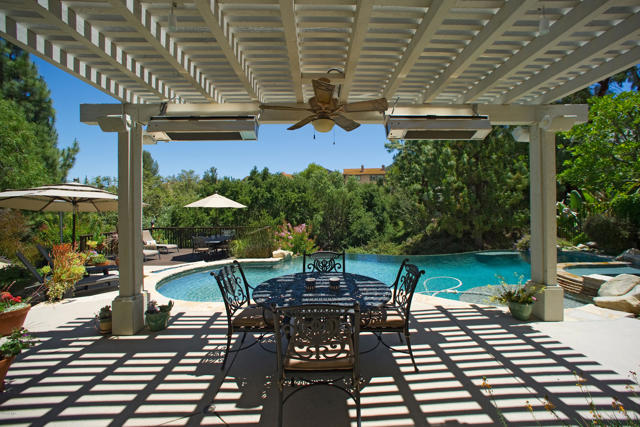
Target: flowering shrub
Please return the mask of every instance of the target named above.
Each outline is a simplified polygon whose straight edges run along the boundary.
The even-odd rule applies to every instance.
[[[311,226],[308,226],[304,223],[294,227],[289,223],[285,223],[278,227],[275,235],[277,243],[281,249],[288,250],[296,254],[301,254],[305,252],[309,253],[317,250],[315,242],[311,236]]]
[[[43,267],[42,272],[46,275],[51,274],[45,278],[45,285],[47,288],[47,295],[50,301],[61,299],[67,290],[73,289],[75,285],[84,275],[86,271],[84,267],[84,263],[87,255],[76,252],[72,249],[71,244],[64,244],[54,245],[52,250],[53,270],[48,266]]]
[[[14,282],[4,287],[0,293],[0,313],[18,310],[28,306],[28,299],[23,301],[22,296],[16,296],[12,295],[9,291],[11,287],[15,282]]]
[[[26,329],[22,328],[20,329],[16,328],[9,336],[0,339],[0,358],[7,358],[15,356],[21,353],[23,349],[26,349],[34,345],[33,338]]]
[[[504,278],[500,277],[501,283],[501,288],[498,293],[490,298],[491,301],[507,304],[511,302],[526,304],[532,304],[536,299],[535,295],[541,291],[533,287],[528,289],[522,284],[523,276],[520,276],[518,285],[508,285],[504,280]]]
[[[101,320],[107,320],[112,319],[112,313],[110,305],[105,305],[107,306],[102,307],[97,315],[97,317]]]
[[[106,262],[106,256],[100,253],[99,253],[95,250],[90,250],[85,254],[86,258],[86,263],[89,265],[98,265]]]

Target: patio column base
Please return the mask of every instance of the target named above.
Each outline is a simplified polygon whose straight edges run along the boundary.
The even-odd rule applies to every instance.
[[[112,303],[113,318],[112,323],[112,331],[113,335],[133,335],[144,328],[144,313],[149,294],[144,290],[142,293],[131,296],[119,296],[114,299]]]
[[[535,295],[536,300],[533,306],[533,315],[537,318],[543,321],[563,321],[564,309],[564,291],[562,287],[558,285],[546,285],[529,281],[526,286],[540,289],[545,288]]]

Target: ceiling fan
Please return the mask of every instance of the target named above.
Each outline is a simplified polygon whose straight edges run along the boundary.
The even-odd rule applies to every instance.
[[[315,96],[308,100],[309,108],[262,104],[260,105],[260,109],[284,110],[311,111],[313,114],[301,120],[287,129],[292,130],[298,129],[310,122],[318,132],[327,132],[331,130],[335,123],[346,131],[352,131],[361,125],[357,122],[341,114],[343,113],[375,111],[382,112],[386,111],[388,107],[388,103],[385,98],[349,103],[340,103],[338,99],[332,96],[336,85],[331,84],[329,79],[325,77],[312,80],[313,89]]]

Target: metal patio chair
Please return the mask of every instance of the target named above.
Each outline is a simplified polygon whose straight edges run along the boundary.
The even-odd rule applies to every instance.
[[[228,324],[226,348],[221,369],[224,369],[229,353],[243,350],[252,346],[260,340],[264,334],[273,332],[273,317],[270,311],[265,312],[264,308],[251,302],[251,296],[250,292],[253,288],[248,283],[239,262],[235,261],[230,265],[226,265],[222,269],[210,273],[216,279],[224,301]],[[242,347],[247,333],[258,333],[262,335],[255,342],[247,346]],[[239,348],[235,350],[230,350],[233,333],[243,333]]]
[[[345,272],[345,252],[319,251],[309,254],[303,251],[303,273],[308,272]]]
[[[273,306],[277,361],[278,425],[282,426],[284,404],[297,392],[307,387],[322,385],[330,386],[343,390],[353,399],[356,405],[358,427],[361,422],[360,394],[361,380],[359,372],[359,338],[360,310],[357,302],[350,306],[324,305],[309,305],[280,308]],[[288,388],[292,389],[289,393],[285,393]]]
[[[423,270],[419,270],[417,266],[409,263],[409,259],[404,259],[400,267],[396,279],[392,286],[393,290],[391,302],[376,310],[370,310],[362,319],[360,328],[362,332],[372,332],[376,334],[380,342],[387,347],[395,351],[405,352],[400,350],[394,349],[384,342],[382,337],[382,333],[387,332],[397,332],[401,342],[403,333],[407,344],[408,351],[416,372],[419,372],[412,351],[410,339],[409,320],[411,303],[419,278],[426,272]]]

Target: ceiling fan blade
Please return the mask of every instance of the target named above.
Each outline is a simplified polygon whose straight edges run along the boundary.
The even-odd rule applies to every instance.
[[[259,107],[260,109],[281,110],[286,110],[291,111],[289,110],[302,111],[312,111],[307,108],[301,107],[294,107],[282,105],[268,104],[260,104]]]
[[[335,123],[346,131],[351,131],[359,127],[361,125],[360,124],[344,116],[339,114],[336,114],[331,116]]]
[[[328,81],[330,80],[326,79],[312,80],[313,88],[317,102],[321,104],[326,104],[330,103],[333,97],[333,93],[335,86]]]
[[[343,110],[346,112],[355,112],[376,111],[383,112],[388,109],[388,101],[384,98],[377,99],[350,103],[343,105]]]
[[[314,120],[319,117],[316,115],[311,115],[301,120],[290,127],[286,130],[295,130],[300,128]]]

